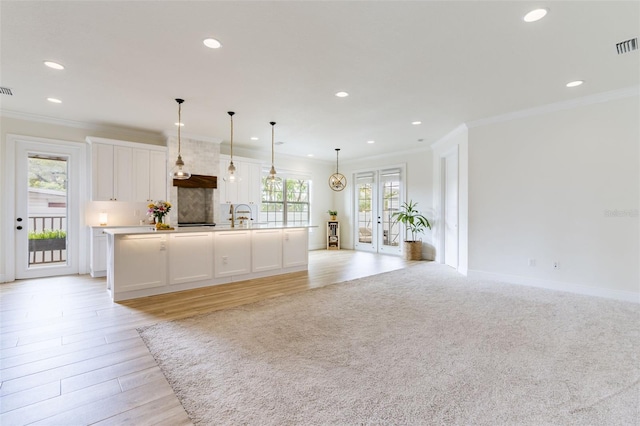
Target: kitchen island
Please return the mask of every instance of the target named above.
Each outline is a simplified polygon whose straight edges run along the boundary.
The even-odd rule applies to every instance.
[[[308,234],[310,226],[260,226],[251,228],[186,227],[168,231],[157,231],[149,229],[104,229],[107,239],[107,284],[113,300],[118,301],[227,283],[306,270],[308,266]]]

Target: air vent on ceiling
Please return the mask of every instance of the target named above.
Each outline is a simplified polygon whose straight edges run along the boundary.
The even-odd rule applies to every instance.
[[[630,52],[636,50],[638,50],[638,37],[617,43],[616,46],[617,52],[618,54],[622,54]]]
[[[4,87],[0,87],[0,94],[4,95],[8,95],[12,96],[13,94],[11,90],[11,89]]]

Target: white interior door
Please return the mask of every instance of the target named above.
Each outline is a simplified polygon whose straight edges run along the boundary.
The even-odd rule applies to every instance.
[[[445,264],[454,268],[458,268],[458,154],[456,149],[453,153],[443,158],[442,162],[443,168],[443,178],[444,186],[443,194],[444,198],[443,202],[444,212],[443,210],[444,226],[444,257]]]
[[[79,273],[80,260],[80,212],[81,164],[84,159],[84,145],[79,143],[50,143],[29,138],[15,140],[14,200],[15,200],[13,226],[15,278],[32,278]]]

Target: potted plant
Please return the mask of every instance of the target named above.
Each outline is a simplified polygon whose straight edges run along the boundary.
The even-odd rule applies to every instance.
[[[330,215],[331,219],[332,220],[336,220],[336,219],[338,212],[335,210],[331,210],[331,209],[326,212]]]
[[[66,249],[66,232],[62,230],[44,230],[40,232],[31,231],[28,233],[29,247],[29,251],[41,251],[64,250]]]
[[[426,217],[421,214],[416,208],[417,204],[411,200],[403,203],[399,210],[392,215],[392,218],[405,225],[406,232],[404,244],[404,258],[407,260],[421,260],[422,254],[422,240],[417,239],[418,235],[424,232],[427,228],[431,230],[431,225]]]

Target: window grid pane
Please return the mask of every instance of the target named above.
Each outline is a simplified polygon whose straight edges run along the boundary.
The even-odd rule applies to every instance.
[[[398,246],[400,241],[400,224],[391,217],[400,208],[400,182],[396,180],[397,181],[388,181],[384,182],[383,187],[383,245]]]
[[[358,222],[359,234],[358,241],[361,243],[372,243],[372,221],[373,217],[372,206],[372,184],[370,183],[358,184]]]
[[[310,215],[309,190],[309,181],[302,179],[288,179],[279,177],[273,182],[265,175],[262,180],[262,201],[260,215],[260,222],[265,222],[271,225],[305,225],[309,224]]]

